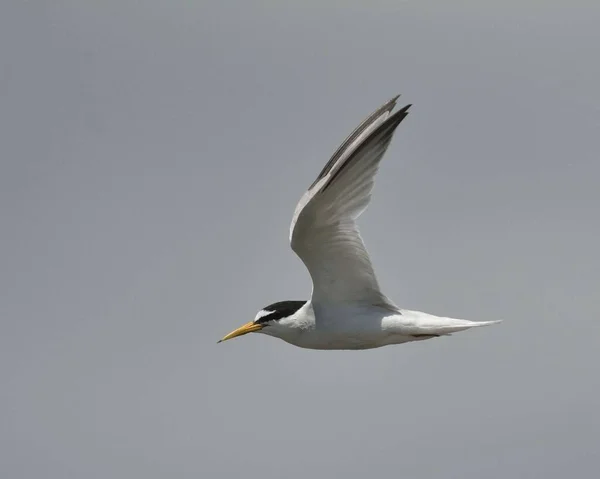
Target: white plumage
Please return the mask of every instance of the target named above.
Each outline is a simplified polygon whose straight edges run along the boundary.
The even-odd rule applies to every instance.
[[[282,339],[296,346],[314,349],[366,349],[441,336],[478,326],[490,325],[501,321],[476,322],[435,316],[425,313],[401,309],[382,293],[367,251],[355,222],[369,204],[376,174],[381,160],[391,141],[395,130],[408,113],[409,105],[392,114],[398,97],[395,97],[374,112],[358,126],[337,150],[297,205],[290,228],[290,246],[305,264],[312,278],[313,289],[310,301],[286,301],[268,306],[259,312],[255,319],[224,337],[221,341],[252,332],[259,332]]]

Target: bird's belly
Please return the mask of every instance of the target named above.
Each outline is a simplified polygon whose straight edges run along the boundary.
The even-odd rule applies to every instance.
[[[356,350],[371,349],[393,344],[398,344],[414,340],[411,336],[400,334],[383,329],[379,321],[357,321],[355,316],[353,321],[337,321],[317,323],[314,328],[309,329],[287,341],[299,347],[311,349],[336,350]]]
[[[382,333],[378,334],[342,333],[308,332],[294,338],[284,339],[291,344],[302,348],[322,350],[357,350],[372,349],[393,344],[398,344],[415,340],[412,337],[398,334],[386,334]]]

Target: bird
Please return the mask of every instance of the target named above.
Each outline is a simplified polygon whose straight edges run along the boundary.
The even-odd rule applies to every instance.
[[[411,103],[394,112],[399,94],[370,114],[345,140],[334,153],[296,205],[289,231],[290,246],[307,268],[312,280],[312,294],[309,300],[290,300],[273,303],[259,310],[254,319],[223,337],[218,343],[250,333],[259,333],[274,337],[301,348],[317,350],[364,350],[440,337],[472,328],[496,324],[502,321],[473,321],[446,317],[400,308],[382,292],[371,261],[357,225],[357,220],[370,203],[376,174],[398,126],[408,115]]]

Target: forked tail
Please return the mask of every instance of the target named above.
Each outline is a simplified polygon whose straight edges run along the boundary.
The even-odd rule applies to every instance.
[[[402,310],[402,314],[399,318],[403,332],[413,335],[444,335],[469,329],[476,327],[488,326],[502,322],[502,320],[488,321],[479,322],[467,320],[436,316],[427,313],[412,311]]]

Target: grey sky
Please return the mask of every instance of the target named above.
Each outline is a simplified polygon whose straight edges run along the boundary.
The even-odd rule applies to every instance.
[[[2,226],[0,257],[0,476],[5,479],[366,477],[447,478],[586,478],[595,475],[600,438],[600,347],[599,163],[600,139],[600,5],[597,1],[419,2],[378,1],[261,2],[35,0],[4,2],[0,8],[0,206]],[[365,115],[398,92],[413,107],[384,159],[373,202],[359,223],[385,292],[403,307],[474,320],[506,319],[501,325],[425,342],[358,352],[323,352],[298,349],[274,338],[252,335],[216,346],[216,339],[253,317],[259,308],[276,300],[309,298],[310,276],[288,247],[287,232],[295,204],[333,151]]]

